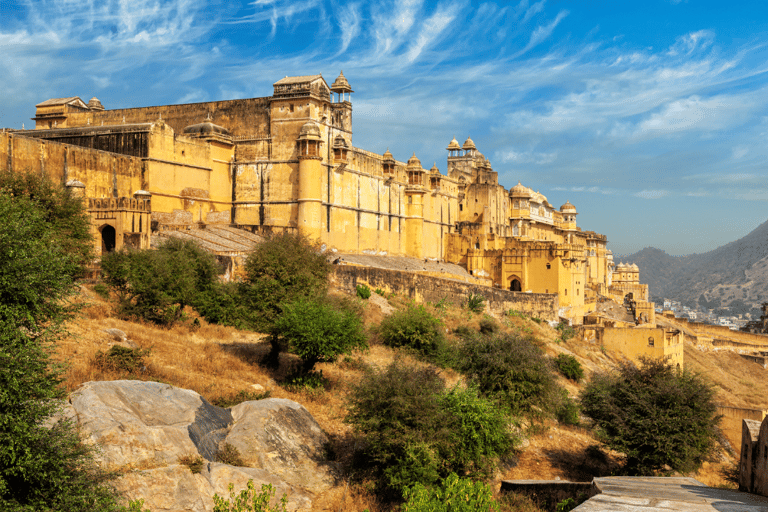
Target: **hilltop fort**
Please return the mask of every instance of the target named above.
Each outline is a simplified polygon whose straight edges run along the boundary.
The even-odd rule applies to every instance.
[[[648,287],[639,283],[638,267],[615,266],[604,235],[577,227],[577,209],[570,201],[555,209],[545,196],[519,183],[508,190],[498,183],[498,174],[470,137],[461,145],[455,138],[448,144],[445,174],[436,165],[426,170],[415,154],[406,161],[394,159],[384,135],[377,152],[353,146],[352,87],[342,72],[330,86],[321,75],[286,77],[274,83],[272,97],[108,110],[94,97],[87,104],[78,97],[50,99],[36,105],[35,130],[3,131],[0,156],[12,171],[42,171],[62,180],[86,201],[99,251],[109,251],[126,246],[148,249],[152,232],[222,227],[218,234],[230,240],[248,239],[247,234],[294,230],[320,242],[325,249],[342,253],[412,257],[461,265],[470,274],[472,282],[519,294],[528,293],[548,297],[556,315],[578,324],[597,309],[598,296],[633,300],[634,319],[653,325],[653,304],[648,302]]]

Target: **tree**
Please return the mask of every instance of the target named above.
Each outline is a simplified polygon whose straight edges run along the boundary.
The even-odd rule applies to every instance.
[[[63,391],[60,387],[60,368],[51,363],[46,345],[54,339],[56,328],[74,308],[65,301],[76,290],[75,277],[83,274],[91,242],[81,236],[88,233],[88,220],[79,203],[41,176],[15,177],[0,173],[0,310],[0,452],[0,509],[20,511],[47,510],[80,511],[115,510],[115,494],[104,482],[110,477],[95,466],[91,450],[80,442],[77,428],[69,421],[52,419],[60,408]],[[79,240],[85,247],[79,247],[72,240]]]
[[[161,245],[157,251],[137,250],[128,248],[105,255],[102,259],[102,272],[104,280],[118,294],[119,312],[126,317],[137,317],[163,325],[173,324],[180,318],[185,306],[193,304],[199,295],[212,289],[217,281],[217,265],[213,256],[194,242],[171,238]]]
[[[719,417],[716,413],[713,388],[700,375],[687,371],[678,371],[662,360],[642,359],[639,368],[630,362],[622,364],[616,373],[596,374],[581,393],[582,412],[592,419],[608,446],[626,455],[626,471],[631,474],[651,474],[666,467],[685,473],[697,470],[715,446]]]
[[[268,331],[282,311],[283,306],[293,302],[300,297],[323,297],[327,291],[327,280],[331,267],[326,258],[320,251],[319,246],[300,234],[286,232],[272,235],[256,247],[246,260],[244,267],[246,277],[241,286],[241,295],[244,301],[254,313],[252,321],[253,327]]]
[[[322,300],[301,297],[285,307],[280,317],[276,321],[272,330],[273,344],[297,354],[303,360],[303,373],[306,374],[312,371],[317,362],[333,362],[341,354],[348,354],[353,350],[367,348],[367,341],[360,317],[353,311],[337,307]]]
[[[509,430],[509,421],[504,410],[479,395],[475,388],[446,390],[444,383],[434,369],[411,367],[397,360],[384,370],[368,372],[357,386],[351,392],[346,420],[365,436],[367,445],[364,449],[365,467],[371,469],[379,483],[379,490],[386,497],[400,499],[407,488],[417,483],[427,486],[434,486],[452,473],[473,476],[488,477],[496,467],[499,459],[511,450],[516,442]]]

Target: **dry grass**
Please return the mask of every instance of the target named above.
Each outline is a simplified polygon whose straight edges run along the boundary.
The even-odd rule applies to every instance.
[[[398,356],[413,365],[427,365],[416,356],[382,346],[373,335],[369,351],[343,357],[334,364],[317,364],[330,384],[326,391],[291,391],[276,384],[299,362],[293,355],[282,355],[280,371],[267,370],[259,364],[270,349],[264,335],[206,323],[202,318],[198,329],[192,328],[193,311],[188,311],[189,322],[167,330],[147,323],[125,321],[112,316],[112,306],[85,286],[77,300],[85,304],[77,318],[68,324],[69,333],[55,344],[55,358],[67,364],[64,384],[69,392],[88,381],[127,378],[161,381],[198,392],[210,401],[231,397],[240,391],[254,392],[256,383],[270,391],[272,397],[295,400],[305,406],[329,436],[336,460],[344,466],[349,464],[360,440],[343,420],[349,388],[360,380],[366,368],[383,369]],[[553,422],[527,440],[528,446],[522,449],[499,476],[505,479],[555,479],[582,481],[614,471],[620,460],[618,453],[591,448],[599,444],[587,429],[562,427]],[[686,366],[710,377],[718,385],[718,399],[743,407],[763,407],[768,385],[763,368],[728,352],[703,353],[686,346]],[[559,333],[545,322],[538,323],[527,317],[505,316],[495,319],[501,332],[538,338],[547,355],[554,356],[562,352],[574,355],[584,368],[587,380],[593,372],[615,367],[621,357],[602,352],[594,342],[576,337],[565,342],[558,341]],[[109,328],[121,329],[139,348],[151,351],[145,359],[146,370],[132,376],[105,371],[92,364],[97,351],[106,352],[114,341],[104,330]],[[375,512],[391,511],[391,506],[379,503],[369,486],[343,483],[316,499],[317,510],[368,510]],[[488,315],[472,313],[457,304],[426,304],[427,309],[441,320],[447,334],[463,325],[475,330]],[[724,485],[723,470],[733,463],[731,459],[708,464],[694,476],[709,485]],[[384,316],[378,304],[348,297],[357,303],[367,327],[377,326]],[[458,384],[462,376],[450,370],[440,370],[449,387]],[[502,510],[537,510],[534,505],[523,500],[517,505],[503,504]],[[574,397],[585,383],[574,383],[563,378],[559,381]],[[394,295],[388,302],[398,310],[412,302],[406,297]]]

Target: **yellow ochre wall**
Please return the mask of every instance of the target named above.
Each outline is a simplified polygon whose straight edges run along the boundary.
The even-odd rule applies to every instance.
[[[683,365],[683,350],[684,346],[682,333],[678,331],[667,331],[662,328],[641,326],[632,328],[618,328],[606,327],[602,330],[596,330],[597,342],[609,350],[618,351],[633,361],[638,362],[642,356],[654,359],[663,358],[668,360],[673,365],[679,364],[681,369]],[[654,346],[649,346],[649,338],[653,338]]]

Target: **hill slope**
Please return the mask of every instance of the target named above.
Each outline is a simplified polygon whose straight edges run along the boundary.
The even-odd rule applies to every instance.
[[[641,282],[649,284],[651,296],[662,296],[675,299],[690,304],[703,303],[702,296],[712,308],[730,306],[738,312],[745,312],[768,299],[768,220],[746,236],[706,253],[677,257],[668,255],[661,250],[649,247],[631,255],[621,257],[622,260],[635,263],[639,266]]]

